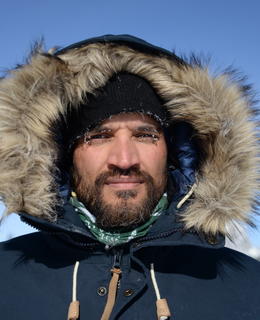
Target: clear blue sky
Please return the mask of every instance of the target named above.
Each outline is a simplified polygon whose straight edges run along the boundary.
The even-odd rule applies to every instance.
[[[56,45],[63,46],[94,36],[105,34],[117,34],[128,33],[142,38],[152,43],[170,50],[174,49],[177,54],[202,53],[206,56],[212,56],[211,68],[219,70],[231,65],[237,68],[248,77],[259,97],[260,89],[260,43],[259,39],[260,29],[260,1],[255,0],[240,1],[236,0],[202,1],[190,0],[186,1],[164,0],[157,1],[149,0],[134,0],[130,1],[114,0],[106,1],[94,0],[76,0],[72,1],[48,0],[43,1],[23,0],[10,0],[1,2],[0,23],[0,73],[18,63],[22,63],[29,51],[33,41],[44,37],[47,49]],[[259,232],[251,232],[250,236],[253,242],[260,246],[260,239]],[[5,232],[9,232],[9,224],[15,224],[15,232],[19,231],[21,227],[17,222],[6,223]],[[260,218],[257,222],[260,226]]]

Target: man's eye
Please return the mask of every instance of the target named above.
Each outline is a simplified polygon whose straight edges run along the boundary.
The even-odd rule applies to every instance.
[[[159,139],[159,135],[154,134],[150,133],[139,133],[135,135],[138,140],[142,142],[152,143],[156,143]]]
[[[86,135],[84,141],[86,143],[90,145],[95,145],[102,144],[106,142],[108,142],[111,137],[110,135],[104,134],[101,133],[101,134]]]

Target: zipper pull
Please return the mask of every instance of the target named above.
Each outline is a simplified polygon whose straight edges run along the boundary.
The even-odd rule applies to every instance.
[[[113,250],[114,254],[114,260],[113,264],[112,269],[120,269],[122,256],[123,252],[123,249],[115,249]]]
[[[112,274],[112,277],[109,284],[108,296],[106,305],[102,315],[101,320],[109,320],[111,314],[114,306],[115,304],[116,296],[120,279],[121,274],[122,272],[120,268],[121,263],[121,259],[123,251],[122,249],[114,249],[114,258],[113,265],[111,270]]]

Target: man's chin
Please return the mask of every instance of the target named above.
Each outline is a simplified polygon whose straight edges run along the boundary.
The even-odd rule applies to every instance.
[[[131,204],[131,205],[135,204],[137,205],[142,203],[147,196],[147,194],[139,192],[138,192],[135,190],[130,190],[126,189],[128,190],[119,190],[115,192],[108,194],[104,194],[102,198],[104,202],[105,203],[112,206],[115,205],[117,205],[121,203],[127,204]]]
[[[130,199],[126,200],[121,198],[116,201],[101,202],[99,210],[95,212],[96,214],[96,222],[99,227],[107,231],[117,231],[124,232],[122,231],[132,230],[137,227],[144,223],[150,216],[151,210],[143,210],[147,207],[144,205],[144,201],[136,201],[136,199]]]

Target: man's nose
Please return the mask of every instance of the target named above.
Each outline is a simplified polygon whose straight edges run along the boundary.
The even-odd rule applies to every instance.
[[[108,166],[115,166],[122,169],[127,169],[134,166],[139,166],[140,162],[139,155],[139,153],[136,146],[132,140],[128,139],[118,139],[113,145],[109,153],[108,160]]]

